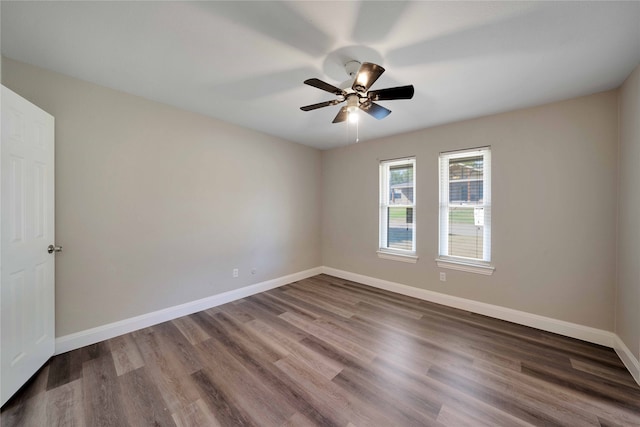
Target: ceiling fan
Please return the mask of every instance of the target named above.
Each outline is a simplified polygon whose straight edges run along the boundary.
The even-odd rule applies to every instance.
[[[336,105],[346,101],[347,105],[342,107],[332,122],[339,123],[348,119],[356,121],[358,108],[379,120],[385,118],[392,111],[374,102],[401,99],[411,99],[414,94],[414,86],[410,85],[369,91],[374,82],[384,73],[385,69],[377,64],[365,62],[351,61],[344,65],[347,73],[354,80],[351,88],[340,88],[315,78],[305,80],[303,83],[337,95],[337,99],[300,107],[304,111],[309,111],[324,107]]]

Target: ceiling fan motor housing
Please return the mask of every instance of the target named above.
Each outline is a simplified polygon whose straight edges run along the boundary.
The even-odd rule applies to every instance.
[[[347,95],[346,99],[347,103],[347,107],[356,107],[356,109],[359,105],[360,100],[360,96],[356,93],[352,93]]]

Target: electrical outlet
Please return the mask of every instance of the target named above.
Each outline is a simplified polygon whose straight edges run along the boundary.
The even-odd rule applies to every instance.
[[[440,281],[446,282],[446,273],[444,272],[440,272]]]
[[[236,278],[239,276],[239,270],[238,268],[234,268],[233,271],[233,277]]]

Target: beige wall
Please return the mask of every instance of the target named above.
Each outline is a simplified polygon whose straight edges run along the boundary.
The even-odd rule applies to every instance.
[[[616,259],[618,96],[612,91],[539,107],[442,126],[323,152],[3,58],[3,83],[56,116],[57,242],[66,248],[57,261],[57,336],[61,336],[321,265],[608,330],[614,330]],[[493,277],[436,268],[438,242],[438,152],[486,145],[491,145],[493,169]],[[415,155],[417,159],[417,220],[419,261],[415,265],[380,259],[375,255],[378,243],[378,160]],[[618,331],[630,348],[638,350],[638,331],[623,325],[638,325],[638,305],[618,314]],[[639,150],[637,121],[625,120],[620,149]],[[637,118],[638,98],[629,97],[634,89],[624,89],[620,103],[623,113]],[[638,280],[618,294],[618,306],[639,296]],[[621,212],[635,195],[624,185],[640,178],[622,175],[620,185],[628,201],[619,200]],[[620,257],[620,267],[639,268],[631,259],[639,248],[631,248]],[[638,70],[624,88],[638,87]],[[241,268],[241,278],[231,279],[233,267]],[[438,281],[438,271],[447,272],[447,282]],[[632,156],[621,155],[621,165]],[[249,274],[251,267],[259,271],[254,277]]]
[[[356,273],[607,330],[613,330],[615,275],[617,178],[617,91],[612,91],[563,102],[442,126],[323,152],[323,216],[322,251],[324,265]],[[493,208],[492,231],[494,275],[486,276],[451,270],[438,269],[434,261],[438,248],[438,152],[487,145],[492,147],[492,188]],[[418,263],[410,264],[378,258],[378,161],[382,160],[415,155],[417,163],[416,215]],[[378,123],[367,121],[361,124],[361,133]],[[447,282],[439,282],[439,270],[447,273]]]
[[[56,240],[65,250],[56,260],[56,335],[61,336],[314,267],[320,266],[320,191],[321,155],[317,150],[255,132],[4,58],[2,75],[4,84],[56,117]],[[233,267],[240,268],[240,278],[232,279]],[[250,268],[257,268],[257,275],[250,275]]]
[[[636,360],[640,360],[640,226],[638,222],[640,217],[640,65],[626,81],[620,91],[619,107],[620,121],[619,199],[618,236],[618,277],[615,331],[634,355]]]

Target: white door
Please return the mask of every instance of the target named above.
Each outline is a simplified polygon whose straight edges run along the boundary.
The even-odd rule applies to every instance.
[[[54,254],[48,253],[48,246],[54,242],[54,118],[47,113],[8,89],[2,86],[1,99],[1,140],[0,163],[1,186],[0,209],[0,268],[1,272],[0,293],[0,384],[1,406],[54,354]]]

